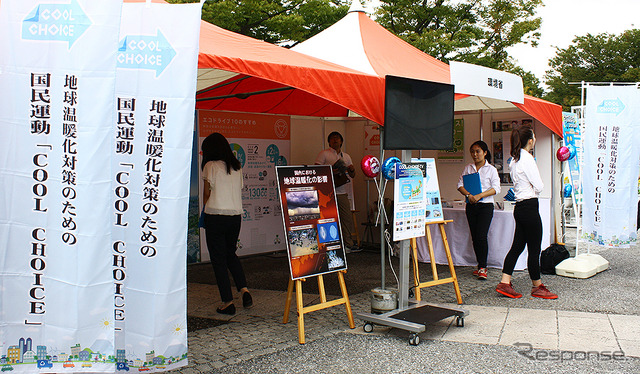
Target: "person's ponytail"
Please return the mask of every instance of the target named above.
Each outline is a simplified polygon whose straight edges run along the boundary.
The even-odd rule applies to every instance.
[[[511,136],[511,149],[510,154],[515,161],[519,161],[520,155],[520,150],[526,145],[529,140],[533,138],[533,130],[531,126],[532,125],[525,124],[516,126],[512,129]]]

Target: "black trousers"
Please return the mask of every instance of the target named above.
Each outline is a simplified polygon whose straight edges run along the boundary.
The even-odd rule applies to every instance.
[[[231,272],[235,284],[238,291],[247,286],[246,278],[241,264],[236,252],[236,248],[241,226],[241,215],[230,216],[205,214],[205,229],[207,246],[209,253],[221,299],[224,302],[229,302],[233,300],[230,280],[227,272]]]
[[[477,203],[475,204],[466,204],[465,211],[471,235],[474,250],[479,268],[487,268],[488,244],[487,237],[493,215],[494,208],[492,203]]]
[[[532,198],[515,203],[514,216],[516,223],[514,237],[511,248],[505,258],[504,262],[503,273],[512,275],[516,263],[526,244],[528,251],[528,260],[527,264],[530,277],[533,280],[540,280],[540,258],[542,234],[542,222],[539,213],[539,204],[537,198]]]

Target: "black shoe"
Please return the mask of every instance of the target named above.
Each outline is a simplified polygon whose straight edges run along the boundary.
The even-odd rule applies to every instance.
[[[249,292],[244,292],[242,296],[243,303],[243,307],[245,308],[249,308],[253,306],[253,302],[252,297]]]
[[[226,307],[222,309],[218,308],[215,310],[220,314],[233,315],[236,313],[236,309],[234,304],[231,304]]]
[[[362,248],[357,246],[358,245],[353,245],[355,246],[347,247],[346,248],[346,253],[354,253],[361,252],[362,250]]]

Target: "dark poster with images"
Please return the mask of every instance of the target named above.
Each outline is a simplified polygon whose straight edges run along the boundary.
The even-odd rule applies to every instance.
[[[291,279],[298,279],[347,269],[344,247],[341,233],[336,199],[331,167],[327,165],[314,165],[312,166],[277,166],[276,171],[284,226],[287,239],[287,249],[290,267]]]

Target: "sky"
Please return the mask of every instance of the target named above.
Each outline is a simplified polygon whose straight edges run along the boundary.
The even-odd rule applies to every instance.
[[[549,69],[547,62],[555,56],[556,46],[564,49],[570,45],[575,36],[583,36],[589,33],[598,34],[606,32],[614,34],[619,34],[626,30],[640,27],[640,0],[542,0],[546,6],[539,8],[538,16],[542,18],[541,37],[537,49],[527,45],[514,47],[509,50],[511,55],[517,60],[518,65],[533,73],[542,81],[544,73]]]
[[[523,69],[530,71],[542,81],[545,72],[549,69],[548,61],[555,56],[555,47],[565,48],[570,45],[575,36],[583,36],[588,33],[597,34],[606,32],[614,34],[619,34],[625,30],[640,27],[640,0],[543,0],[545,6],[538,9],[538,16],[542,18],[541,35],[538,48],[534,48],[529,45],[522,45],[508,49],[511,55]],[[376,0],[364,0],[364,8],[370,15],[375,7],[380,3]]]

